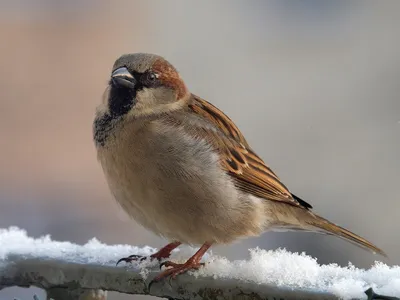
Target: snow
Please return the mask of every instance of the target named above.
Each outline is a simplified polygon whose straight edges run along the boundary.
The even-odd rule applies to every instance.
[[[341,267],[335,264],[323,265],[319,265],[316,259],[305,254],[292,253],[282,249],[271,251],[262,250],[258,249],[250,249],[250,260],[240,260],[231,262],[222,257],[212,257],[206,267],[196,272],[195,276],[214,276],[214,278],[233,278],[241,280],[249,280],[261,284],[270,284],[287,288],[309,290],[311,289],[334,294],[345,299],[366,298],[364,291],[372,287],[375,293],[390,296],[400,296],[400,266],[394,266],[390,267],[383,263],[377,261],[369,270],[359,269],[350,264],[346,267]]]
[[[0,268],[3,260],[5,263],[9,255],[16,255],[28,258],[37,258],[61,260],[84,264],[97,264],[106,265],[115,264],[118,259],[134,254],[143,255],[148,255],[156,251],[154,248],[148,247],[141,248],[127,245],[116,245],[110,246],[102,243],[95,238],[91,239],[85,245],[79,245],[68,242],[53,241],[49,235],[44,236],[37,239],[28,236],[26,231],[15,227],[11,227],[8,229],[0,229]]]
[[[250,258],[246,260],[229,261],[225,258],[214,255],[205,256],[206,265],[198,271],[190,272],[195,276],[212,276],[216,278],[229,278],[301,290],[313,290],[330,293],[345,299],[357,298],[366,299],[365,290],[372,287],[376,293],[389,296],[400,296],[400,266],[390,266],[377,261],[369,270],[359,269],[351,265],[343,267],[334,264],[326,265],[319,265],[315,259],[303,253],[292,253],[282,249],[271,251],[258,249],[250,249]],[[49,235],[36,239],[29,237],[25,231],[14,227],[7,229],[0,229],[0,276],[4,266],[11,261],[15,255],[26,258],[54,259],[83,264],[114,265],[118,259],[132,254],[147,255],[153,253],[157,250],[147,246],[142,248],[128,245],[106,245],[94,238],[83,245],[79,245],[67,242],[52,241]],[[174,251],[171,259],[175,261],[184,261],[197,250],[190,247],[182,247]],[[141,273],[144,277],[148,272],[148,268],[158,267],[158,262],[147,262],[134,265],[142,269]],[[127,264],[121,264],[122,268]]]

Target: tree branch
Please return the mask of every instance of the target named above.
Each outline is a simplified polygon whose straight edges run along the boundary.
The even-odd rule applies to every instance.
[[[106,291],[114,291],[130,294],[141,294],[176,299],[294,299],[365,299],[364,291],[371,287],[375,289],[367,291],[369,299],[397,299],[400,294],[400,266],[391,267],[378,262],[368,270],[358,269],[352,266],[342,267],[335,265],[319,265],[315,259],[304,254],[291,253],[285,250],[267,251],[259,249],[250,249],[250,259],[230,262],[226,258],[210,255],[205,258],[207,262],[205,267],[193,273],[183,274],[172,280],[165,280],[154,284],[148,291],[148,284],[160,272],[158,263],[145,261],[139,264],[114,266],[119,258],[134,254],[148,256],[157,250],[146,246],[142,248],[126,245],[106,245],[94,239],[83,245],[78,245],[67,242],[52,241],[49,236],[36,239],[27,236],[26,232],[17,228],[0,229],[0,290],[5,287],[18,286],[24,287],[35,286],[46,290],[48,298],[59,300],[106,300]],[[193,254],[191,248],[182,247],[177,251],[173,251],[171,259],[175,261],[184,261]]]
[[[292,290],[264,284],[260,285],[250,282],[242,282],[235,280],[220,279],[216,280],[211,277],[200,277],[196,278],[192,275],[184,274],[169,282],[162,282],[154,284],[149,292],[147,288],[148,283],[160,271],[156,270],[150,272],[146,281],[143,278],[138,269],[120,267],[106,266],[99,264],[80,264],[67,261],[38,258],[32,258],[26,259],[15,255],[9,264],[3,267],[0,278],[0,289],[5,287],[14,286],[28,287],[32,285],[44,289],[49,293],[57,295],[56,290],[65,289],[69,291],[70,295],[75,291],[88,290],[100,290],[115,291],[130,294],[142,294],[168,298],[185,299],[230,299],[238,297],[243,299],[339,299],[333,295],[311,291]]]

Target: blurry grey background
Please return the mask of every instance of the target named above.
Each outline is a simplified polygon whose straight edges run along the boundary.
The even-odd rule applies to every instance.
[[[127,218],[112,200],[96,157],[91,128],[95,109],[105,88],[113,62],[123,52],[152,52],[164,56],[176,66],[192,92],[212,102],[224,111],[236,122],[260,156],[272,167],[291,190],[314,206],[315,211],[335,222],[369,239],[385,250],[391,259],[383,261],[389,264],[400,264],[399,214],[400,152],[400,1],[201,1],[80,1],[21,0],[17,1],[0,1],[0,135],[0,228],[16,225],[25,229],[34,237],[50,233],[54,239],[83,243],[94,236],[107,243],[125,243],[158,247],[166,243]],[[335,238],[305,233],[266,233],[262,237],[245,240],[232,245],[213,248],[213,252],[234,259],[246,259],[250,246],[271,249],[284,247],[291,251],[305,251],[323,263],[336,262],[344,266],[350,261],[359,267],[368,267],[376,260],[383,259]],[[0,299],[10,299],[14,296],[31,300],[25,289],[0,291]],[[133,297],[111,293],[108,299],[129,299]]]

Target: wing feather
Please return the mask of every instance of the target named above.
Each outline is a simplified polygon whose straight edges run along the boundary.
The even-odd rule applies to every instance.
[[[213,127],[209,126],[197,127],[196,135],[206,139],[219,153],[221,157],[221,165],[232,178],[236,186],[243,191],[265,199],[276,201],[280,201],[291,205],[308,209],[313,208],[310,204],[291,194],[287,187],[282,183],[278,177],[250,147],[243,135],[233,121],[221,111],[210,103],[194,95],[189,105],[189,109],[207,122],[212,123]]]

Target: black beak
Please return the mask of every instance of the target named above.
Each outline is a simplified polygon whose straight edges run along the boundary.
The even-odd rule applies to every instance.
[[[132,89],[135,87],[136,81],[132,74],[128,71],[126,67],[121,67],[115,70],[114,70],[111,76],[112,83],[116,86],[119,87],[124,87]]]

